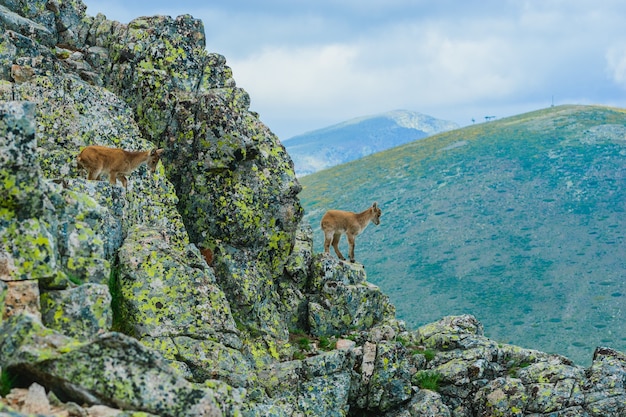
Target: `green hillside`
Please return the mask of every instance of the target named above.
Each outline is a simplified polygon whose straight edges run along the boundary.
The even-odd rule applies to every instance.
[[[321,250],[323,239],[318,220],[329,207],[360,212],[376,200],[383,210],[380,227],[371,225],[356,241],[356,259],[365,265],[369,280],[380,287],[394,301],[399,315],[411,328],[451,314],[472,313],[485,324],[486,332],[493,339],[566,355],[581,364],[589,364],[594,347],[600,345],[626,350],[626,213],[626,110],[595,106],[559,106],[443,133],[301,178],[304,189],[300,195],[307,219],[315,230],[316,249]],[[348,246],[343,236],[342,248]]]

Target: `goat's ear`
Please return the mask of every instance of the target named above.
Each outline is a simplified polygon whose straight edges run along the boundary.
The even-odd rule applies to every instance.
[[[377,208],[377,202],[374,202],[372,206],[373,208]]]

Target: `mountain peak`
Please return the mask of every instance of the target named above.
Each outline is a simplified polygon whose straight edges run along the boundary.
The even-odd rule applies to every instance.
[[[353,160],[438,133],[459,128],[456,123],[435,118],[418,112],[406,110],[395,110],[384,113],[354,118],[340,123],[292,137],[283,143],[294,162],[297,176],[301,176]]]

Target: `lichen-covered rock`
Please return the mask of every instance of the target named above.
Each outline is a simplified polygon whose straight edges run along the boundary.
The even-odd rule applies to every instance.
[[[33,37],[38,43],[51,47],[57,44],[64,44],[74,47],[82,45],[85,35],[86,29],[84,20],[86,7],[81,1],[66,1],[60,2],[44,0],[13,0],[4,2],[0,12],[0,21],[12,30],[20,32],[24,35]]]
[[[288,415],[321,416],[346,416],[349,410],[349,398],[351,387],[351,371],[354,364],[354,357],[350,350],[336,350],[329,352],[325,352],[305,359],[271,364],[266,368],[259,371],[259,383],[270,398],[265,403],[279,404]]]
[[[208,267],[195,246],[191,245],[183,253],[170,246],[160,231],[146,228],[132,229],[119,252],[119,274],[116,285],[120,295],[119,306],[124,322],[120,324],[125,331],[162,353],[168,360],[186,363],[194,380],[201,381],[219,376],[236,386],[246,386],[250,368],[238,350],[242,345],[228,302],[215,280],[212,270]]]
[[[384,341],[376,344],[367,342],[362,346],[361,351],[356,352],[357,360],[360,364],[360,371],[358,377],[353,381],[352,394],[353,402],[358,409],[383,412],[388,411],[409,400],[413,394],[412,389],[410,367],[405,349],[394,342]]]
[[[585,402],[585,408],[592,417],[609,416],[621,416],[626,415],[626,355],[609,348],[604,348],[598,347],[594,353],[592,365],[587,372],[588,376],[583,386]]]
[[[53,74],[42,76],[37,76],[12,88],[11,96],[36,103],[36,138],[40,152],[36,156],[42,170],[39,176],[52,179],[75,191],[86,193],[95,198],[103,207],[107,207],[122,227],[122,236],[132,226],[138,224],[162,228],[172,244],[182,249],[190,242],[181,217],[176,209],[178,199],[172,184],[167,181],[161,163],[153,175],[144,164],[131,174],[127,191],[119,186],[112,187],[107,183],[99,185],[86,184],[86,173],[77,171],[76,156],[83,147],[92,144],[123,148],[129,150],[146,150],[155,146],[142,138],[131,111],[123,101],[106,89],[92,85],[70,74]],[[107,257],[119,247],[119,242],[115,242],[115,247],[106,247]],[[103,230],[116,225],[109,219]],[[119,188],[112,191],[106,189]]]
[[[58,243],[62,261],[67,264],[72,257],[75,269],[88,258],[103,260],[114,263],[117,252],[123,241],[124,235],[123,223],[126,221],[124,217],[124,210],[127,203],[121,187],[110,187],[106,181],[85,181],[81,179],[68,179],[61,181],[62,189],[50,197],[59,218]],[[90,282],[103,283],[108,283],[108,267],[104,276],[91,268],[87,267],[81,270],[77,270],[75,274]]]
[[[399,410],[384,414],[387,417],[450,417],[451,415],[450,411],[446,405],[443,402],[440,394],[429,390],[419,390],[412,398],[409,404],[402,406]]]
[[[35,108],[32,103],[18,102],[0,102],[0,279],[7,280],[52,279],[62,274],[49,217],[50,213],[49,202],[45,192],[48,188],[43,180],[37,161],[35,133]]]
[[[542,413],[548,413],[574,406],[580,406],[585,402],[581,384],[584,379],[584,370],[580,367],[562,361],[556,356],[547,361],[534,363],[518,371],[517,375],[527,387],[528,397],[528,403],[525,409],[529,412]]]
[[[107,48],[112,67],[103,83],[123,98],[133,110],[142,134],[167,150],[163,157],[168,176],[175,186],[179,198],[178,207],[192,241],[202,248],[209,248],[215,253],[218,275],[223,275],[223,288],[232,306],[242,306],[242,314],[237,317],[244,327],[259,329],[277,340],[273,344],[285,342],[287,335],[285,322],[286,308],[277,296],[278,284],[284,273],[284,267],[293,245],[295,232],[302,215],[302,210],[296,196],[300,188],[293,171],[293,165],[280,142],[249,110],[249,98],[246,92],[237,88],[223,57],[206,52],[202,22],[185,15],[174,19],[166,16],[140,18],[130,22],[125,28],[113,28],[113,35],[119,31],[119,37],[95,35],[97,46]],[[256,294],[244,290],[231,293],[237,286],[228,284],[236,281],[242,270],[248,271],[245,288],[266,288],[272,296],[255,299]],[[298,293],[284,286],[279,290],[284,293]],[[107,26],[100,20],[98,26]]]
[[[268,335],[274,339],[286,341],[288,337],[288,324],[282,317],[279,310],[280,303],[280,296],[277,291],[270,267],[265,262],[252,260],[249,252],[231,247],[225,247],[220,250],[218,259],[215,267],[220,287],[224,290],[233,308],[236,320],[253,335],[264,334]]]
[[[329,336],[345,334],[353,330],[367,330],[378,324],[391,320],[395,317],[395,308],[377,286],[366,282],[364,269],[360,266],[338,261],[323,255],[318,255],[313,262],[311,282],[315,283],[313,288],[317,290],[310,299],[309,306],[309,323],[311,335],[320,336]]]
[[[313,255],[313,246],[312,231],[310,225],[303,225],[297,230],[294,246],[285,264],[285,274],[283,278],[278,280],[278,291],[282,305],[281,310],[290,329],[304,329],[308,328],[308,301],[306,295],[308,291],[308,281],[310,273],[310,267]]]
[[[237,336],[238,332],[231,314],[229,303],[216,285],[214,276],[195,247],[190,245],[185,252],[180,252],[170,246],[159,230],[143,228],[135,228],[128,236],[119,252],[119,273],[118,284],[121,291],[122,307],[132,334],[139,338],[146,336],[158,336],[187,335],[206,338],[222,338],[236,348],[240,347]]]
[[[285,265],[285,271],[290,278],[297,284],[297,289],[303,291],[307,290],[307,284],[313,257],[313,233],[310,225],[301,225],[297,231],[295,237],[295,242],[293,248]]]
[[[18,221],[13,213],[7,210],[2,210],[0,220],[0,258],[6,266],[3,270],[3,279],[9,280],[46,279],[56,279],[61,273],[61,267],[56,249],[54,238],[46,222],[37,218],[31,218]]]
[[[117,333],[102,334],[88,342],[78,342],[44,327],[31,315],[22,314],[7,320],[0,329],[0,357],[2,368],[19,374],[23,377],[37,381],[46,386],[52,387],[58,394],[79,403],[96,404],[105,404],[121,408],[147,411],[159,415],[176,417],[180,415],[195,416],[222,416],[218,405],[210,389],[200,389],[182,378],[155,352],[147,349],[136,340]]]
[[[366,275],[365,270],[362,265],[355,263],[348,263],[323,254],[318,254],[312,258],[311,267],[311,271],[309,279],[309,286],[312,292],[321,291],[327,282],[338,282],[347,285],[354,285],[366,283]]]
[[[37,161],[37,144],[35,136],[35,107],[33,103],[19,102],[0,102],[0,208],[2,208],[2,218],[5,223],[13,218],[8,212],[12,212],[18,220],[42,216],[44,207],[43,188],[43,179]],[[38,227],[30,227],[31,230]]]
[[[211,379],[217,379],[225,382],[234,387],[244,388],[254,386],[257,381],[256,375],[247,360],[240,351],[209,339],[200,339],[188,336],[179,336],[171,338],[177,351],[175,358],[189,367],[191,375],[190,380],[201,382]]]
[[[65,290],[47,291],[41,294],[41,307],[42,321],[46,327],[56,330],[66,335],[79,340],[87,340],[99,334],[110,331],[112,322],[111,297],[108,286],[97,284],[88,283],[74,288]]]
[[[501,377],[491,381],[477,393],[475,401],[476,401],[480,415],[489,416],[516,417],[523,417],[528,401],[528,396],[526,388],[520,380],[515,378]]]
[[[35,136],[35,108],[32,103],[18,102],[4,102],[0,108],[2,131],[0,146],[0,176],[4,178],[1,189],[4,198],[0,212],[0,266],[0,278],[7,280],[17,280],[30,279],[39,280],[43,288],[61,288],[69,286],[69,281],[107,283],[110,272],[110,261],[114,255],[115,245],[121,242],[121,230],[117,225],[120,220],[110,216],[108,210],[86,195],[68,190],[61,185],[46,181],[38,163]]]
[[[483,341],[484,330],[482,324],[474,317],[470,315],[463,315],[461,316],[447,316],[436,322],[421,326],[416,332],[417,343],[422,344],[428,347],[445,350],[468,347],[475,343],[476,339]]]

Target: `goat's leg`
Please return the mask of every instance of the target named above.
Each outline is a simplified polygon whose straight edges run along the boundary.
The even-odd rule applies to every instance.
[[[325,236],[324,245],[324,251],[325,253],[329,253],[329,248],[331,244],[333,236],[333,233],[331,232],[324,232],[324,238]]]
[[[88,175],[87,179],[90,180],[97,180],[101,172],[100,170],[88,170]]]
[[[349,245],[349,254],[350,262],[354,263],[355,261],[354,251],[355,243],[355,238],[356,236],[351,234],[347,234],[347,237]]]
[[[117,177],[117,172],[115,171],[110,171],[109,174],[109,181],[111,185],[116,185]]]
[[[341,234],[340,232],[336,232],[333,236],[332,243],[333,248],[339,259],[344,260],[345,260],[345,258],[342,254],[339,249],[338,244],[340,240]]]

